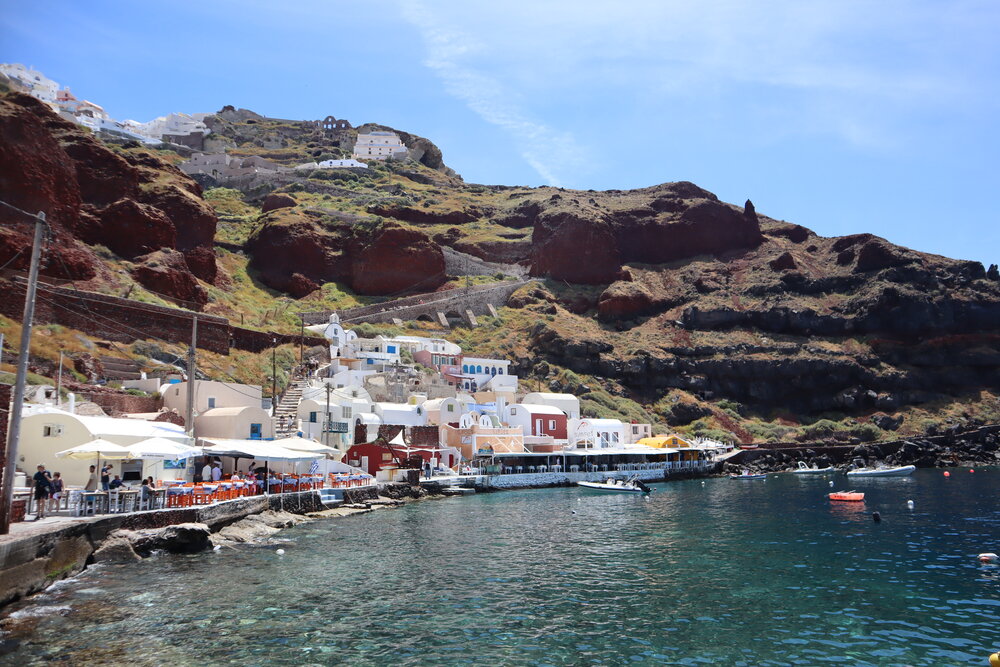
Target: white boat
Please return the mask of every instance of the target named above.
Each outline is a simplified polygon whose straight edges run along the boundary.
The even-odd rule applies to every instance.
[[[652,490],[635,476],[634,476],[625,481],[608,478],[605,482],[593,482],[583,481],[577,482],[577,485],[592,490],[604,492],[627,493],[650,493]]]
[[[905,466],[880,468],[861,468],[847,472],[847,477],[894,477],[907,476],[913,473],[916,468],[913,464]]]
[[[797,469],[790,471],[794,474],[801,475],[813,475],[828,474],[834,472],[834,468],[831,466],[820,468],[816,467],[814,463],[812,468],[808,466],[803,462],[799,460]]]

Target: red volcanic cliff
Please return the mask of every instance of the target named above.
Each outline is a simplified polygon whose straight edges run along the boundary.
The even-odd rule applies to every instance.
[[[136,279],[156,291],[181,299],[191,300],[190,284],[196,276],[210,282],[217,278],[213,245],[217,219],[213,211],[200,199],[201,187],[174,167],[150,153],[112,150],[93,137],[90,132],[54,114],[46,105],[29,96],[13,93],[0,98],[0,198],[30,212],[44,211],[51,227],[50,258],[42,270],[45,275],[86,281],[96,275],[102,263],[85,244],[104,246],[128,261],[160,249],[175,249],[192,256],[191,263],[173,257],[170,270],[188,276],[178,281],[153,280],[149,271],[135,271]],[[19,270],[27,267],[31,237],[31,220],[8,210],[0,210],[0,265],[14,258],[10,266]],[[175,294],[171,285],[189,284]]]
[[[245,245],[252,256],[251,266],[259,272],[261,280],[272,288],[302,296],[317,288],[318,284],[334,281],[344,282],[360,294],[381,295],[392,294],[411,289],[432,290],[441,285],[446,279],[443,252],[426,234],[389,223],[372,227],[333,219],[321,213],[283,208],[268,212],[265,223]]]

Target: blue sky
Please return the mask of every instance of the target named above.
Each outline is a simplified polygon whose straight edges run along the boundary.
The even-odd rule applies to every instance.
[[[379,122],[428,137],[442,148],[446,162],[471,182],[601,189],[638,187],[687,179],[736,204],[750,196],[761,213],[802,224],[828,236],[868,231],[919,250],[990,263],[1000,262],[1000,221],[997,212],[1000,99],[1000,4],[992,0],[863,0],[635,0],[623,3],[447,0],[294,1],[241,0],[112,2],[0,1],[0,61],[29,64],[121,119],[147,120],[174,111],[215,111],[228,103],[280,118],[317,119],[331,114],[355,123]]]

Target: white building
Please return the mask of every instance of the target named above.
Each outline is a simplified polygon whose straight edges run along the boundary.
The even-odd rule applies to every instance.
[[[376,408],[374,412],[379,418],[382,424],[392,425],[413,426],[422,426],[426,425],[426,415],[422,406],[405,403],[399,403],[379,402],[374,404]]]
[[[258,386],[202,380],[196,380],[195,387],[194,411],[197,415],[214,408],[235,407],[263,407],[262,388]],[[163,385],[160,390],[164,400],[164,405],[167,409],[176,410],[182,417],[186,411],[188,382]]]
[[[17,63],[11,64],[0,64],[0,72],[19,83],[26,88],[30,90],[30,94],[40,100],[54,106],[59,89],[59,84],[48,78],[40,72],[30,67]]]
[[[87,483],[89,465],[97,465],[97,456],[92,460],[79,460],[55,457],[56,452],[63,451],[100,438],[120,446],[128,446],[150,438],[163,438],[184,445],[190,442],[182,427],[168,422],[155,422],[143,420],[79,415],[45,406],[22,419],[18,466],[30,475],[35,472],[37,465],[44,464],[50,472],[60,472],[67,485],[82,487]],[[128,460],[112,461],[115,474],[120,474],[124,480],[137,482],[144,476],[164,477],[164,462]],[[176,471],[171,471],[169,476],[176,477]]]
[[[569,449],[619,449],[624,447],[628,444],[625,424],[618,419],[573,419],[568,422],[568,429]]]
[[[194,433],[199,438],[216,438],[246,440],[271,440],[275,438],[275,431],[272,418],[260,405],[254,406],[218,407],[202,411],[194,420]]]
[[[516,391],[518,380],[517,375],[510,375],[509,370],[510,361],[506,360],[472,357],[467,356],[462,359],[461,372],[462,388],[472,392],[487,391],[506,393]]]
[[[454,423],[458,423],[464,415],[468,414],[468,404],[455,398],[447,397],[448,398],[433,399],[425,401],[421,404],[425,412],[426,420],[427,425],[438,425]]]
[[[206,135],[210,133],[210,130],[203,121],[210,114],[204,113],[191,114],[177,113],[172,113],[166,116],[162,116],[146,123],[142,123],[132,120],[123,121],[124,125],[138,134],[158,140],[162,140],[163,135],[187,135],[200,132]]]
[[[537,392],[530,392],[524,396],[521,402],[525,404],[534,404],[547,405],[558,408],[564,412],[569,419],[579,419],[581,415],[580,412],[580,401],[575,395],[563,393]]]
[[[393,157],[401,158],[406,156],[407,150],[398,136],[394,132],[380,131],[373,131],[367,134],[359,134],[354,148],[352,158],[384,160]]]

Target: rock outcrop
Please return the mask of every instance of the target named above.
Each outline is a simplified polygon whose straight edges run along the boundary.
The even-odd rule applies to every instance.
[[[313,290],[320,284],[333,281],[342,281],[361,294],[384,295],[410,290],[431,291],[442,284],[446,279],[443,251],[427,235],[420,231],[389,224],[362,226],[339,221],[315,212],[280,209],[269,214],[264,224],[246,244],[252,256],[251,265],[260,272],[261,280],[270,287],[286,292],[303,294]]]
[[[208,300],[207,292],[198,282],[190,270],[184,254],[175,250],[163,249],[143,256],[137,259],[137,264],[132,271],[133,278],[153,292],[192,304],[204,305]]]
[[[102,268],[102,262],[86,244],[104,246],[122,258],[130,260],[163,249],[192,253],[196,275],[188,265],[179,270],[211,282],[217,277],[213,247],[217,216],[201,199],[200,187],[176,168],[150,153],[134,150],[112,151],[86,130],[55,115],[46,105],[27,95],[11,93],[0,99],[0,198],[30,212],[44,211],[52,230],[51,257],[42,270],[45,275],[78,280],[92,280]],[[11,268],[27,268],[31,239],[30,220],[4,209],[0,214],[0,264],[12,259]],[[188,298],[184,295],[167,293],[171,297]]]

